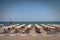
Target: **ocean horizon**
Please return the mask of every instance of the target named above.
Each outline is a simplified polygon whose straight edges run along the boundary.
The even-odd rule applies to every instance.
[[[16,22],[12,22],[12,24],[60,24],[60,20],[59,22],[55,21],[39,21],[41,22],[34,21],[36,22],[32,21],[27,21],[23,22],[17,21]],[[10,25],[9,24],[11,23],[8,21],[4,22],[0,22],[0,24]]]

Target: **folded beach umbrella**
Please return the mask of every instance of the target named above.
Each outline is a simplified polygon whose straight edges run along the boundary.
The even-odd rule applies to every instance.
[[[55,24],[51,25],[54,26],[55,26],[55,27],[59,25]]]
[[[12,25],[14,27],[17,25]]]
[[[50,27],[46,25],[45,27],[49,27],[48,28]]]
[[[52,24],[47,24],[49,26]]]
[[[43,26],[47,26],[45,24],[41,24]]]
[[[12,28],[14,26],[7,26],[8,28]]]
[[[14,27],[17,28],[21,28],[21,26],[16,26],[18,27]]]
[[[49,26],[44,24],[43,26],[45,27],[49,27]]]
[[[21,26],[21,27],[26,25],[27,24],[23,24],[19,26]]]
[[[16,26],[18,27],[13,27],[17,29],[18,28],[20,28],[20,26]]]
[[[9,27],[4,27],[2,28],[7,29]]]
[[[55,27],[54,27],[50,27],[48,28],[55,29]]]
[[[42,24],[40,25],[44,25],[46,24]]]
[[[59,25],[55,24],[51,25],[54,27],[60,27]]]
[[[27,27],[27,28],[31,28],[32,24],[29,24]]]
[[[3,30],[5,30],[3,29],[8,30],[8,27],[3,27],[2,26]]]
[[[38,28],[43,28],[37,24],[34,25]]]
[[[15,24],[17,26],[21,24]]]
[[[21,24],[14,24],[16,25],[11,25],[13,26],[17,26]]]
[[[57,24],[55,27],[59,27],[60,28],[59,24],[58,26]]]
[[[23,24],[21,25],[14,28],[20,28],[26,25],[27,24]]]

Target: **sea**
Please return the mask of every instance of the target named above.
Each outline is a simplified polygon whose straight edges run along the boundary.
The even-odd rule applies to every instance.
[[[60,24],[60,22],[52,21],[54,22],[12,22],[12,24],[24,24],[28,25],[29,24],[34,24],[32,25],[37,24]],[[0,24],[10,25],[9,24],[11,23],[9,22],[0,22]]]

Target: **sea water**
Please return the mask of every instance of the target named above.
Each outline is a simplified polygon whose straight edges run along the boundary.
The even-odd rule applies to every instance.
[[[12,24],[28,24],[26,25],[31,24],[60,24],[60,22],[12,22]],[[0,24],[10,25],[9,24],[11,23],[9,22],[0,22]]]

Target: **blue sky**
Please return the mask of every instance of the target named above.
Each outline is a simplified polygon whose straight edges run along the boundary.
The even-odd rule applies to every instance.
[[[52,0],[47,1],[49,0],[37,0],[39,1],[36,0],[32,0],[34,1],[28,0],[29,1],[25,0],[26,1],[22,0],[24,1],[19,0],[21,1],[17,0],[19,1],[15,0],[16,1],[12,0],[8,1],[10,0],[7,1],[7,0],[3,1],[0,1],[0,21],[9,21],[9,17],[11,17],[12,21],[60,21],[60,1],[58,0],[57,1],[55,0],[52,1]]]

